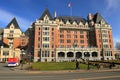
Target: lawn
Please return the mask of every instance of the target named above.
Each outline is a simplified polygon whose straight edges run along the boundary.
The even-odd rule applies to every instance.
[[[43,71],[50,70],[75,70],[76,65],[75,64],[77,63],[73,62],[40,62],[36,63],[32,63],[32,69],[39,70],[45,70]],[[87,69],[87,67],[88,65],[80,63],[79,67],[81,68],[79,69]],[[90,66],[91,69],[92,67],[92,69],[97,67],[93,66]]]

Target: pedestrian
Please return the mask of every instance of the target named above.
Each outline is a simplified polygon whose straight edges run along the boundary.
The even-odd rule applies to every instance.
[[[79,63],[76,59],[76,70],[79,69]]]
[[[100,67],[100,64],[97,64],[97,68],[99,71]]]
[[[109,69],[112,69],[112,64],[110,64],[109,67]]]

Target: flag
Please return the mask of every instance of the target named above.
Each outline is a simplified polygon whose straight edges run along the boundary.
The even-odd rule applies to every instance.
[[[70,8],[72,6],[71,3],[72,2],[68,3],[68,7]]]

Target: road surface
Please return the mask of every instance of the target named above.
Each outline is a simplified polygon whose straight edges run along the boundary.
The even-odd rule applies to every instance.
[[[1,69],[0,74],[0,80],[120,80],[120,69],[116,70],[77,70],[71,71],[73,70],[67,71],[33,71],[17,70],[12,70],[8,68],[1,66],[1,63],[0,66]],[[4,70],[1,70],[2,69]]]

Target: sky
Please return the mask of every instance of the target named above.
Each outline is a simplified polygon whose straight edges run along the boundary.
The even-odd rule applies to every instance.
[[[89,13],[91,13],[96,14],[94,13],[99,12],[107,22],[111,25],[113,31],[113,35],[114,45],[116,42],[120,42],[120,9],[120,0],[0,0],[0,26],[1,28],[5,28],[12,19],[12,18],[16,17],[17,20],[20,27],[22,31],[24,31],[29,28],[32,22],[36,21],[36,19],[40,18],[40,17],[45,9],[48,8],[52,16],[54,16],[54,12],[56,11],[57,12],[57,16],[70,16],[70,8],[68,8],[68,5],[71,1],[72,9],[72,16],[79,16],[87,19],[88,12]]]

